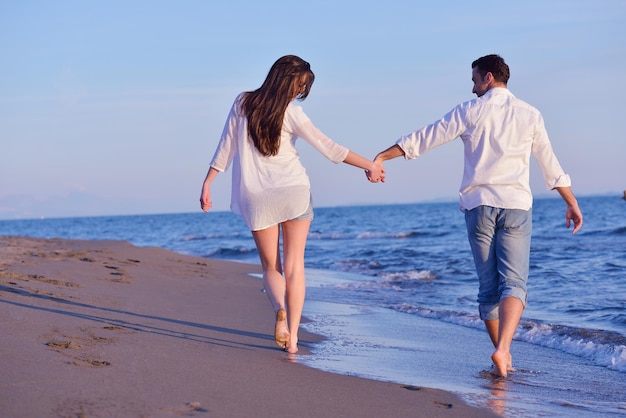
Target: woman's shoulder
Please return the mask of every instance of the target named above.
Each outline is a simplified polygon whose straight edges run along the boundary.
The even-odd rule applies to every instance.
[[[241,107],[241,105],[245,99],[248,93],[249,92],[240,92],[236,97],[233,103],[239,107]]]
[[[299,128],[306,124],[309,120],[308,116],[305,113],[301,106],[298,105],[292,102],[286,107],[285,114],[283,120],[283,129],[289,132],[299,132]]]
[[[305,121],[309,119],[301,106],[291,101],[287,107],[285,113],[285,119],[293,120],[297,122]]]
[[[247,94],[247,92],[240,92],[236,97],[234,101],[232,106],[232,110],[236,115],[240,116],[243,114],[242,109],[243,103],[245,98]]]

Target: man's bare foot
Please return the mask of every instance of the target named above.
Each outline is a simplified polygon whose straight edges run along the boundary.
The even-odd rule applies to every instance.
[[[512,361],[512,357],[509,353],[507,365],[507,371],[509,372],[513,372],[517,370],[513,367]]]
[[[282,308],[277,311],[276,315],[275,334],[275,341],[278,346],[286,350],[290,342],[290,335],[287,323],[287,315],[285,309]]]
[[[511,359],[511,354],[496,349],[496,351],[492,354],[491,358],[494,364],[494,368],[491,373],[497,375],[495,376],[507,377],[509,369],[513,365],[510,365]]]

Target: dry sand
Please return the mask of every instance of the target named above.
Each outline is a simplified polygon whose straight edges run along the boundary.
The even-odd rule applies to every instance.
[[[5,417],[279,417],[482,417],[497,416],[488,410],[469,407],[454,395],[443,391],[364,379],[319,371],[298,363],[299,356],[306,356],[311,345],[321,337],[304,332],[300,334],[301,353],[294,356],[279,350],[273,339],[273,315],[259,279],[249,275],[260,271],[259,266],[186,256],[157,248],[140,248],[124,242],[0,237],[0,416]]]

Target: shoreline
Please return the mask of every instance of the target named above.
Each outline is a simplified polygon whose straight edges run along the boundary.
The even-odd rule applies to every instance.
[[[322,341],[324,337],[300,330],[300,354],[290,355],[277,348],[273,340],[273,314],[260,282],[250,275],[260,273],[260,266],[184,255],[160,248],[137,247],[123,241],[44,239],[21,237],[0,237],[0,307],[3,338],[3,377],[0,386],[0,402],[5,416],[237,416],[298,417],[341,416],[378,417],[382,416],[477,417],[498,416],[489,410],[469,406],[453,393],[430,388],[398,384],[322,371],[300,363],[297,357],[306,356],[312,345]]]

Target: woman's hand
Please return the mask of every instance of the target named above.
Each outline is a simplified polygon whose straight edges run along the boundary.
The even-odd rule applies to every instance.
[[[211,166],[203,183],[200,199],[200,204],[201,208],[206,214],[213,205],[211,199],[211,194],[210,187],[212,182],[219,173],[220,172]]]
[[[210,199],[210,188],[207,184],[203,185],[200,201],[201,209],[206,213],[208,213],[209,209],[212,207],[212,203]]]
[[[385,170],[381,162],[372,162],[369,168],[365,170],[366,175],[368,180],[373,183],[381,182],[385,183]]]

